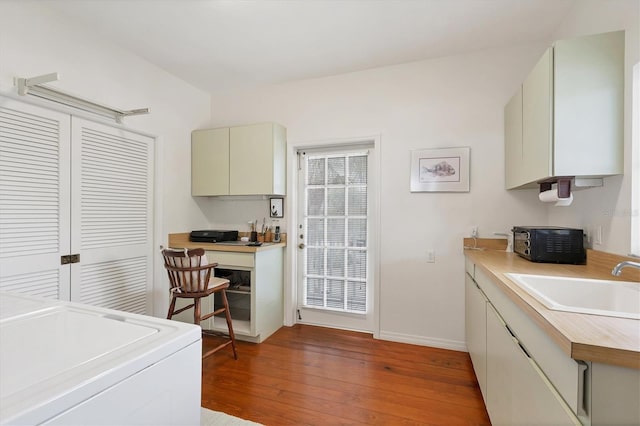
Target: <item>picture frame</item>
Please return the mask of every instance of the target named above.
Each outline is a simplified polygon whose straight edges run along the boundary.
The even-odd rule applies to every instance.
[[[282,198],[270,198],[270,217],[275,218],[283,218],[284,216],[284,199]]]
[[[469,169],[470,147],[456,147],[454,148],[444,148],[415,150],[411,151],[411,165],[410,192],[470,192],[470,176]]]

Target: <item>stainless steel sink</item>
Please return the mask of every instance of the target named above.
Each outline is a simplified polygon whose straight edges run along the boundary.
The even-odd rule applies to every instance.
[[[624,318],[640,319],[640,283],[623,281],[587,279],[564,277],[506,273],[507,277],[549,309],[554,310]]]

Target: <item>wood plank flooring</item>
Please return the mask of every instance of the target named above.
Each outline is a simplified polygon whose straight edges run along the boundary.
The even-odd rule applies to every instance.
[[[202,406],[267,425],[304,425],[353,424],[486,425],[490,424],[468,353],[376,340],[367,334],[303,325],[282,328],[260,345],[238,341],[238,361],[234,360],[230,349],[218,352],[203,361]],[[204,341],[205,348],[212,344],[208,336]]]

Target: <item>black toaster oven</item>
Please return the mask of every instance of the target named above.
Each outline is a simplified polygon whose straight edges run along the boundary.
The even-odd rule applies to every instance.
[[[582,229],[546,226],[515,226],[512,230],[514,238],[514,252],[526,259],[535,262],[554,263],[577,264],[584,264],[586,261],[586,253],[584,247],[584,233]]]

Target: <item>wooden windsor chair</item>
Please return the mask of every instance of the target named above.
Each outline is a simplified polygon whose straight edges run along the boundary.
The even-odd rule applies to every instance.
[[[203,336],[210,335],[222,336],[229,339],[203,354],[203,359],[231,344],[235,360],[238,359],[231,317],[225,289],[229,288],[229,279],[215,277],[213,273],[214,269],[218,264],[214,263],[209,264],[206,258],[204,248],[178,250],[166,249],[162,251],[165,267],[168,273],[170,283],[171,301],[166,319],[170,319],[175,315],[191,308],[194,308],[194,324],[200,325],[202,321],[224,312],[229,333],[223,333],[210,330],[202,330]],[[215,293],[219,293],[224,306],[203,315],[201,311],[201,300]],[[177,310],[175,309],[176,301],[181,298],[188,298],[193,299],[193,303]]]

